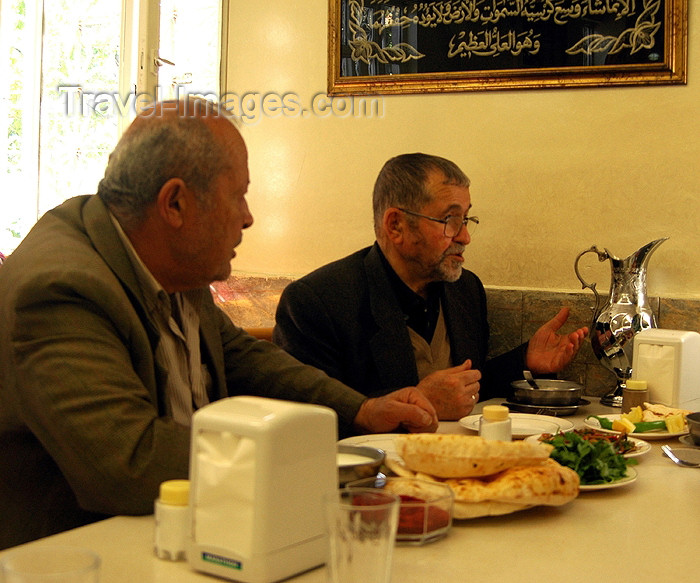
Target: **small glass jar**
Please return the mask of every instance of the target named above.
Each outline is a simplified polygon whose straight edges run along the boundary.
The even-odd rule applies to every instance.
[[[638,406],[642,406],[644,402],[649,402],[649,393],[646,380],[634,380],[630,379],[625,382],[625,388],[623,388],[621,413],[628,413],[634,408]]]
[[[509,409],[505,406],[499,405],[488,405],[483,407],[482,415],[479,420],[479,435],[483,438],[489,440],[512,441],[512,427]]]

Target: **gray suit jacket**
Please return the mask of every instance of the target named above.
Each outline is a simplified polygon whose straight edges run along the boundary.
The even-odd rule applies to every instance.
[[[145,309],[135,274],[105,206],[96,195],[73,198],[44,216],[0,269],[0,518],[0,549],[115,514],[150,514],[162,480],[188,477],[189,429],[174,423],[165,413],[163,374],[153,359],[159,336]],[[232,323],[207,295],[201,314],[202,357],[213,377],[211,400],[239,394],[257,395],[329,405],[338,412],[340,433],[347,433],[364,397],[314,368],[303,365],[270,343],[254,339]]]
[[[287,285],[278,304],[273,340],[294,356],[325,371],[331,376],[369,396],[383,395],[393,390],[418,384],[418,373],[407,327],[376,244],[329,264]],[[522,376],[526,345],[522,345],[496,358],[487,360],[489,331],[484,288],[476,275],[464,269],[458,282],[445,284],[442,305],[454,364],[459,364],[468,358],[483,373],[480,394],[482,400],[497,396],[506,396],[510,391],[509,382]]]

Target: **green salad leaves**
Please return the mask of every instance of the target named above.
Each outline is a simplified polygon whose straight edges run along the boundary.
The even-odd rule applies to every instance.
[[[554,445],[554,450],[550,453],[550,457],[559,463],[572,469],[578,473],[581,485],[592,485],[609,483],[626,477],[627,465],[636,464],[636,460],[626,458],[615,452],[613,445],[608,440],[587,440],[573,431],[557,434],[550,438],[542,441]]]

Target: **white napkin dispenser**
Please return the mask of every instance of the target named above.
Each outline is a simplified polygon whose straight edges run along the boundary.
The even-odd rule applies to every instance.
[[[337,418],[334,411],[326,407],[255,397],[239,396],[214,402],[195,412],[192,425],[190,469],[192,525],[192,537],[187,559],[194,569],[228,579],[249,583],[271,583],[325,563],[327,546],[322,509],[322,496],[336,490],[338,477],[336,458]]]
[[[651,328],[639,332],[634,338],[632,373],[632,378],[647,381],[650,402],[696,411],[700,410],[700,336],[698,332]]]

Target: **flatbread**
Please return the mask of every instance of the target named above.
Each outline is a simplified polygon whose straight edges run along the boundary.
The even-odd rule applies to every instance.
[[[452,488],[456,500],[466,502],[498,501],[512,504],[560,506],[576,498],[579,492],[579,477],[576,472],[550,459],[540,465],[508,469],[487,479],[469,478],[443,480]]]
[[[459,500],[455,498],[453,502],[452,514],[453,518],[458,520],[475,518],[487,516],[495,516],[507,514],[530,508],[532,505],[505,502],[492,500],[472,501]],[[426,481],[432,481],[443,482],[443,481],[427,474],[413,472],[407,468],[400,461],[387,458],[385,462],[388,468],[400,477],[412,477],[419,478]],[[402,491],[395,491],[396,494],[405,494],[408,492]],[[422,497],[413,493],[409,493],[409,495],[414,495],[419,498]],[[478,479],[473,479],[473,482],[478,482]],[[392,484],[394,482],[388,482],[387,485]],[[444,482],[450,483],[450,479]]]
[[[465,476],[445,478],[423,471],[416,471],[402,460],[386,458],[385,462],[388,468],[399,476],[420,478],[424,480],[441,482],[450,486],[454,495],[453,518],[461,519],[503,515],[540,505],[559,506],[567,503],[578,496],[580,483],[578,474],[570,468],[561,465],[549,457],[541,458],[536,447],[533,464],[519,465],[533,459],[532,448],[524,447],[525,442],[502,443],[500,447],[485,446],[473,439],[482,441],[479,437],[446,435],[441,437],[467,438],[468,449],[483,457],[488,451],[511,455],[503,455],[491,464],[486,463],[487,458],[458,458],[460,465],[468,471],[473,470],[475,464],[480,468],[495,467],[506,459],[513,467],[483,476]],[[435,439],[435,443],[442,443],[446,448],[464,446],[464,439]],[[422,468],[437,464],[435,460],[423,463],[429,452],[421,452],[419,462],[412,462]],[[531,444],[549,446],[542,449],[549,455],[551,444]],[[441,473],[453,473],[441,465]],[[411,450],[410,446],[405,448],[399,447],[399,451]],[[516,459],[515,453],[527,454]],[[438,458],[441,464],[449,463],[444,459]],[[400,440],[406,443],[414,440],[404,440],[402,435]],[[423,444],[432,440],[420,439]],[[444,444],[452,442],[449,446]]]
[[[439,497],[444,497],[449,491],[443,483],[434,480],[412,479],[405,480],[399,479],[387,480],[382,489],[400,496],[407,496],[423,500],[433,500]]]
[[[540,464],[548,459],[553,446],[539,442],[515,441],[511,442],[486,440],[476,436],[418,433],[414,434],[398,435],[395,441],[398,453],[408,469],[442,478],[461,478],[489,476],[510,468]]]
[[[682,409],[669,407],[661,404],[655,404],[644,402],[644,408],[642,412],[642,421],[651,421],[662,420],[672,415],[681,414],[685,417],[687,415],[691,413],[691,411]]]

